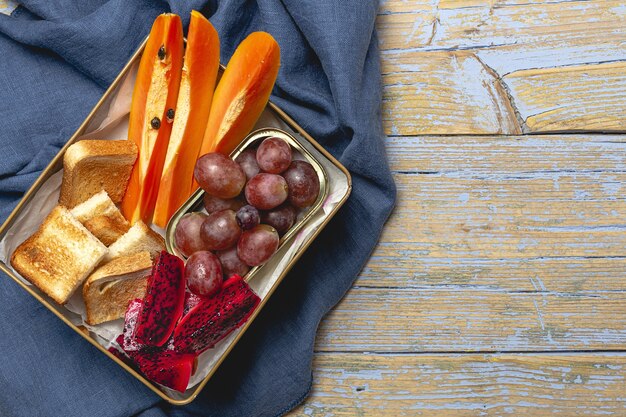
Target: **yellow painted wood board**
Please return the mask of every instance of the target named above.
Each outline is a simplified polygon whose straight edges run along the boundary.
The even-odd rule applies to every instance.
[[[579,350],[620,350],[626,348],[626,292],[598,292],[586,294],[576,294],[549,292],[537,293],[492,291],[482,288],[464,288],[456,287],[436,289],[393,288],[368,288],[356,286],[350,290],[347,296],[326,318],[319,328],[316,347],[317,351],[392,352],[449,352]]]
[[[443,134],[514,134],[518,132],[602,131],[624,132],[624,122],[620,115],[626,107],[623,92],[626,88],[623,63],[626,59],[626,9],[620,1],[511,2],[449,1],[438,2],[389,0],[382,5],[377,24],[382,52],[385,103],[384,119],[386,133],[392,135]]]
[[[500,416],[504,415],[538,417],[557,415],[569,416],[578,415],[594,416],[626,414],[625,383],[626,358],[623,353],[543,354],[406,355],[336,354],[317,354],[314,361],[314,386],[310,399],[287,416],[327,417],[380,416]]]

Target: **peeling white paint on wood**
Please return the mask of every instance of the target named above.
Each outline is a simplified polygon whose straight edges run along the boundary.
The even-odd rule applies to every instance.
[[[620,1],[540,1],[518,2],[442,1],[438,4],[430,1],[412,1],[390,0],[383,4],[384,13],[379,17],[378,28],[383,34],[381,38],[385,92],[387,101],[406,103],[388,107],[385,116],[386,133],[394,135],[436,134],[511,134],[520,129],[510,122],[517,118],[523,132],[586,131],[623,131],[623,120],[619,116],[625,107],[622,92],[625,84],[623,67],[607,67],[607,62],[619,66],[626,60],[626,10]],[[493,94],[493,85],[507,89],[507,76],[511,81],[512,97],[503,94],[486,106],[486,98]],[[543,75],[521,81],[519,71],[536,70]],[[461,52],[464,61],[481,65],[457,65]],[[584,79],[588,72],[596,81]],[[501,120],[500,125],[494,127],[494,119]],[[577,74],[572,66],[583,70]]]

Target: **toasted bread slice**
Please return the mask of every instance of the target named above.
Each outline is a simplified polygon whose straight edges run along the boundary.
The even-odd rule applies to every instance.
[[[76,289],[99,263],[107,252],[107,248],[77,220],[72,216],[68,209],[62,206],[56,206],[43,222],[37,231],[17,248],[11,258],[11,264],[16,271],[59,304],[65,304]]]
[[[150,252],[144,251],[131,255],[119,257],[99,268],[89,276],[83,287],[83,296],[86,307],[87,318],[86,322],[91,325],[95,325],[124,317],[129,302],[136,298],[144,298],[147,285],[147,277],[150,275],[153,263]]]
[[[141,221],[137,221],[127,232],[109,247],[109,252],[105,258],[105,261],[109,261],[118,257],[132,254],[143,251],[147,251],[154,255],[165,249],[165,243],[162,237],[147,226]]]
[[[84,202],[71,209],[71,213],[91,232],[103,243],[108,246],[113,243],[129,230],[130,225],[110,198],[106,192],[102,190]]]
[[[69,208],[73,208],[78,204],[83,202],[104,189],[108,194],[114,203],[119,203],[123,198],[133,165],[137,157],[137,148],[133,141],[123,140],[82,140],[70,146],[64,155],[64,169],[59,203]]]

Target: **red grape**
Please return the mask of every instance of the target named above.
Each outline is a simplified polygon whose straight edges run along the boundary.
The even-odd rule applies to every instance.
[[[205,193],[203,198],[206,211],[210,214],[219,211],[228,209],[231,210],[236,211],[244,205],[246,205],[242,198],[226,199],[222,199],[211,195],[207,193]]]
[[[243,262],[237,255],[237,247],[235,246],[227,250],[217,252],[217,255],[222,265],[222,269],[225,280],[234,274],[237,274],[243,277],[247,274],[250,269],[250,267]]]
[[[262,212],[261,217],[261,222],[269,225],[275,228],[278,232],[281,235],[287,232],[294,224],[297,216],[297,211],[293,206],[286,204],[269,211]]]
[[[261,210],[269,210],[281,204],[287,199],[288,193],[288,188],[286,180],[279,175],[264,173],[260,173],[251,179],[247,184],[245,188],[245,196],[248,203]]]
[[[228,157],[219,153],[209,153],[200,157],[196,163],[194,170],[194,177],[202,189],[209,194],[224,199],[228,199],[233,198],[239,195],[246,182],[246,176],[242,169],[238,164]]]
[[[222,267],[218,257],[211,252],[207,251],[199,251],[190,256],[187,261],[185,267],[185,276],[189,290],[193,293],[200,296],[209,296],[217,292],[221,287],[223,281],[222,272]]]
[[[241,260],[250,266],[256,266],[264,263],[274,254],[278,247],[279,241],[278,233],[275,229],[268,225],[260,224],[254,228],[243,232],[237,246],[237,254]]]
[[[256,158],[260,169],[269,173],[278,174],[284,171],[288,168],[292,158],[291,148],[289,144],[281,138],[271,137],[264,140],[258,148],[256,152]]]
[[[320,189],[320,185],[318,176],[311,164],[307,162],[299,160],[295,160],[290,165],[288,169],[282,174],[288,184],[289,192],[289,199],[290,203],[299,208],[307,207],[313,204],[317,199]]]
[[[222,250],[227,249],[235,245],[241,234],[241,230],[237,223],[236,219],[235,212],[231,210],[223,210],[211,214],[203,221],[200,231],[200,236],[205,243],[205,247],[210,250]]]
[[[235,160],[241,167],[246,175],[247,179],[250,179],[260,172],[260,169],[256,159],[256,150],[252,149],[245,149]]]
[[[195,213],[187,213],[180,218],[175,230],[175,243],[177,248],[184,256],[188,257],[195,252],[206,249],[206,245],[200,235],[200,229],[203,222],[207,217],[204,213],[193,212]]]
[[[260,216],[258,210],[254,207],[250,205],[246,205],[237,210],[236,216],[237,222],[241,229],[246,230],[250,229],[254,227],[260,223]]]

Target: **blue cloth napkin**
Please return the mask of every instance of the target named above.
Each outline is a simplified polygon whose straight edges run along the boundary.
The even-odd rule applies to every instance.
[[[280,43],[282,67],[271,99],[288,113],[352,172],[354,189],[347,203],[284,281],[250,329],[201,394],[190,406],[170,407],[130,375],[91,346],[3,274],[0,279],[0,351],[3,358],[0,367],[0,415],[8,417],[62,416],[66,417],[105,416],[275,416],[284,414],[305,398],[311,386],[311,365],[316,331],[321,318],[344,296],[372,251],[395,201],[395,187],[386,161],[381,124],[381,92],[379,59],[374,24],[378,4],[376,0],[318,0],[314,1],[270,0],[177,1],[103,0],[47,1],[25,0],[12,16],[0,15],[0,218],[4,221],[22,195],[76,129],[147,34],[156,15],[168,10],[181,15],[186,26],[191,9],[201,10],[217,28],[221,38],[222,62],[227,62],[239,42],[253,30],[269,31]]]

